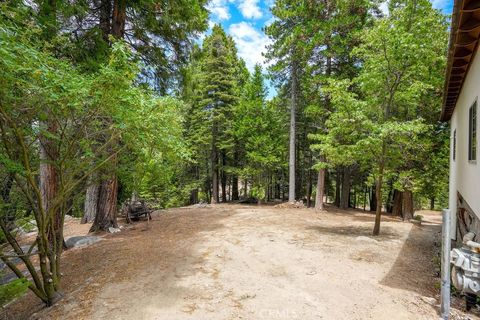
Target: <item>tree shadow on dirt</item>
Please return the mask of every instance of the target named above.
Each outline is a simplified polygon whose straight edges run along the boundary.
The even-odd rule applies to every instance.
[[[440,262],[438,254],[439,240],[441,230],[441,226],[437,224],[430,224],[419,226],[413,225],[393,265],[385,277],[381,280],[380,284],[393,288],[401,289],[427,296],[436,296],[438,293],[439,280],[438,276],[440,269]]]
[[[170,275],[178,270],[186,271],[193,259],[202,259],[195,256],[195,244],[202,238],[202,234],[220,229],[225,226],[220,221],[235,214],[235,210],[229,210],[206,208],[192,210],[186,208],[154,213],[147,229],[146,222],[139,222],[129,226],[122,232],[105,236],[105,240],[88,247],[66,251],[62,258],[62,270],[64,274],[62,284],[65,297],[54,307],[46,309],[41,301],[30,292],[24,297],[12,304],[0,318],[4,317],[18,320],[29,319],[34,312],[38,312],[41,317],[54,318],[67,312],[70,318],[90,318],[88,311],[93,309],[94,301],[99,297],[105,286],[112,284],[129,283],[133,282],[133,286],[122,292],[122,296],[129,296],[134,299],[143,289],[148,290],[162,291],[175,290],[183,294],[188,294],[188,288],[180,287],[176,285],[178,278]],[[142,289],[133,279],[147,277],[156,273],[156,279],[161,279],[160,283],[153,283]],[[188,272],[199,272],[193,269]]]
[[[389,226],[381,226],[381,232],[379,236],[372,237],[373,223],[369,226],[347,225],[341,225],[343,226],[333,225],[310,226],[306,228],[310,230],[314,230],[324,235],[337,236],[341,236],[350,238],[354,238],[362,236],[367,237],[371,237],[376,240],[389,239],[397,239],[399,236],[394,229]]]

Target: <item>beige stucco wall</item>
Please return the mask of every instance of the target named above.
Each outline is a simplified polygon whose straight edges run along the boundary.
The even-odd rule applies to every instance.
[[[471,66],[466,78],[457,102],[455,110],[451,119],[450,168],[449,207],[451,209],[453,224],[455,224],[455,215],[457,207],[457,190],[461,193],[464,198],[479,219],[480,219],[480,150],[479,143],[480,137],[478,120],[480,111],[480,100],[477,104],[477,163],[468,161],[468,133],[469,127],[468,123],[469,117],[469,109],[471,106],[480,95],[480,53],[477,53]],[[456,158],[453,162],[453,133],[456,128],[457,145],[456,150]],[[455,228],[451,234],[455,235]]]

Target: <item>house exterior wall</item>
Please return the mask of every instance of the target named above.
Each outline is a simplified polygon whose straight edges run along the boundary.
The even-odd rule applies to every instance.
[[[480,54],[477,53],[471,65],[459,96],[451,119],[450,146],[450,172],[449,195],[449,205],[452,215],[452,235],[457,234],[457,241],[459,241],[458,236],[462,237],[466,229],[477,234],[477,242],[480,238],[480,154],[478,129],[477,130],[477,161],[468,161],[469,125],[469,110],[473,103],[477,100],[480,95]],[[456,130],[456,151],[455,160],[453,160],[454,136]],[[477,113],[478,114],[480,106],[477,102]],[[479,129],[478,117],[477,115],[477,128]]]

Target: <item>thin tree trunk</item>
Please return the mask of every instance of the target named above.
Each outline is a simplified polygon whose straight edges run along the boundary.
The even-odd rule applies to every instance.
[[[380,227],[382,208],[382,201],[377,200],[382,198],[382,193],[383,173],[383,165],[382,167],[382,172],[379,176],[377,180],[376,186],[376,190],[375,192],[377,201],[376,202],[376,211],[375,222],[373,231],[373,235],[375,236],[379,235],[380,231]]]
[[[315,210],[320,211],[324,210],[324,203],[323,203],[325,184],[325,169],[321,168],[318,173],[317,182],[316,196],[315,205]]]
[[[239,199],[239,191],[238,186],[239,180],[238,182],[238,177],[235,173],[232,178],[232,200],[234,201],[238,201]]]
[[[212,193],[211,204],[215,204],[219,202],[219,193],[218,172],[218,168],[217,164],[218,160],[217,141],[216,142],[217,132],[217,125],[215,121],[214,122],[212,128],[212,143],[211,160],[212,182]]]
[[[226,173],[224,169],[226,165],[225,153],[222,150],[221,155],[222,168],[221,173],[221,179],[222,197],[222,202],[225,203],[227,202],[227,189],[226,191],[227,178]]]
[[[373,185],[370,189],[370,211],[376,211],[377,203],[376,191],[376,187],[374,186]]]
[[[289,188],[288,201],[292,203],[296,200],[295,197],[295,163],[296,129],[296,108],[297,72],[297,68],[296,61],[292,61],[291,70],[291,99],[290,122],[289,145]]]
[[[206,177],[204,181],[204,190],[205,196],[204,201],[207,202],[211,201],[211,190],[212,188],[210,178],[211,175],[210,170],[211,167],[208,160],[206,158],[205,161],[205,167]]]
[[[313,185],[312,178],[312,174],[310,168],[308,171],[308,177],[307,194],[307,207],[311,207],[312,187],[313,189],[312,183]]]
[[[341,187],[341,169],[338,167],[337,166],[336,173],[336,179],[335,196],[335,200],[334,204],[336,207],[340,207],[340,203]]]
[[[244,181],[244,198],[247,199],[248,197],[248,181],[246,178]]]
[[[435,197],[431,197],[430,200],[430,210],[434,210],[435,208]]]
[[[353,191],[353,201],[351,201],[352,203],[353,208],[356,209],[357,203],[357,196],[356,189],[354,186]]]
[[[192,190],[190,194],[189,204],[192,205],[198,203],[198,188],[196,188]]]
[[[366,185],[364,187],[364,191],[363,206],[363,211],[366,211],[366,204],[368,189]]]
[[[340,204],[340,208],[343,209],[348,209],[349,205],[350,184],[350,168],[348,167],[344,167],[343,170],[343,175],[341,193]]]

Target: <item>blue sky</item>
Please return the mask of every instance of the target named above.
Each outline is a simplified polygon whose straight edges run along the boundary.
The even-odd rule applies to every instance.
[[[265,47],[269,44],[269,40],[262,31],[262,28],[272,22],[272,16],[269,9],[273,4],[274,0],[261,1],[259,0],[211,0],[208,7],[210,14],[210,28],[214,23],[219,23],[223,26],[227,33],[231,35],[236,42],[239,56],[244,59],[248,68],[252,71],[254,64],[259,63],[265,67],[265,60],[261,54],[265,51]],[[431,0],[434,7],[440,9],[446,14],[451,14],[453,4],[453,0]],[[274,90],[269,84],[270,97],[274,94]]]

